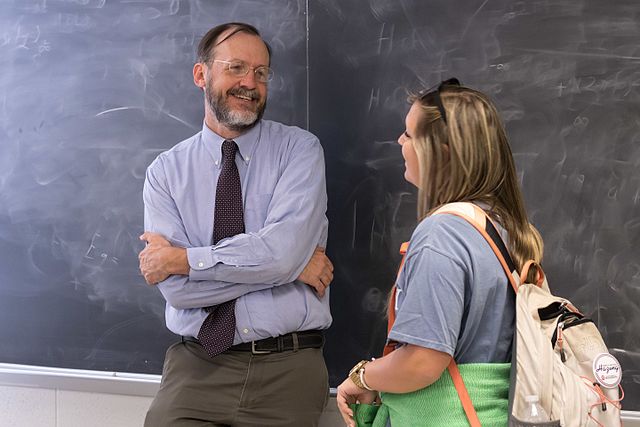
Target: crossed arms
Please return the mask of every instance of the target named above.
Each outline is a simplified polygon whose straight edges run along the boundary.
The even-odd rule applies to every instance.
[[[333,266],[321,247],[317,247],[325,231],[326,190],[324,176],[324,163],[320,143],[311,145],[299,144],[290,155],[296,163],[291,162],[283,169],[274,187],[263,227],[256,232],[245,233],[226,239],[214,246],[201,246],[191,243],[183,219],[183,212],[178,209],[167,175],[164,157],[160,156],[148,169],[143,192],[145,211],[145,232],[140,238],[148,243],[139,256],[140,270],[148,284],[157,285],[168,303],[176,309],[199,308],[214,305],[237,298],[245,294],[292,282],[296,279],[313,288],[319,296],[323,296],[333,277]],[[194,270],[194,262],[189,263],[190,255],[196,252],[212,255],[214,265],[203,270]]]
[[[174,246],[160,234],[146,231],[139,238],[146,242],[146,247],[139,253],[140,270],[148,285],[155,285],[166,280],[170,275],[188,275],[190,270],[187,258],[187,252],[185,248]],[[325,292],[333,278],[333,266],[322,247],[317,247],[313,253],[311,258],[297,278],[300,281],[314,288],[319,297],[324,296]]]

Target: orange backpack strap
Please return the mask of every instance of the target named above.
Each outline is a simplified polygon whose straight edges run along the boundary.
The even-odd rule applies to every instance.
[[[394,283],[391,293],[388,305],[387,316],[388,314],[388,323],[387,338],[391,330],[395,321],[395,303],[396,299],[397,289],[396,285]],[[409,244],[409,242],[402,242],[399,253],[403,256],[402,257],[398,270],[396,281],[396,283],[403,268]],[[388,340],[383,350],[383,357],[395,350],[397,342],[392,341]]]
[[[447,368],[451,377],[468,420],[471,427],[482,427],[465,385],[456,363],[453,358]]]
[[[521,271],[520,276],[520,283],[526,283],[529,271],[532,267],[536,268],[536,279],[534,284],[539,287],[542,287],[543,283],[545,279],[545,275],[542,269],[539,264],[532,260],[528,260],[524,265]]]
[[[497,232],[491,218],[480,208],[470,203],[454,203],[442,207],[435,213],[449,213],[463,218],[477,229],[489,244],[500,263],[507,276],[510,283],[516,294],[518,286],[512,273],[508,263],[494,240],[486,230],[493,225],[496,235]],[[456,363],[453,358],[448,366],[448,370],[453,382],[467,418],[471,427],[481,427],[481,424]]]

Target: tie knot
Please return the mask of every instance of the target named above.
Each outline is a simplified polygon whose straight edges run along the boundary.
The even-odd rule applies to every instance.
[[[222,145],[222,150],[223,158],[230,158],[235,159],[235,155],[238,149],[237,144],[232,140],[225,140]]]

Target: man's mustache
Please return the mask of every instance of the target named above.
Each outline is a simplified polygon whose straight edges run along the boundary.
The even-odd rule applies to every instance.
[[[241,96],[251,98],[252,100],[256,100],[260,99],[260,95],[258,91],[256,90],[252,90],[240,88],[233,88],[228,91],[227,92],[228,95]]]

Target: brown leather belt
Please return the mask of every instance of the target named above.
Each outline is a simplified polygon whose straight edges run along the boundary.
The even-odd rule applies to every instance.
[[[249,351],[255,354],[267,354],[277,352],[289,351],[308,348],[319,348],[323,347],[325,340],[323,331],[319,330],[311,330],[307,331],[295,332],[276,337],[268,338],[260,340],[242,343],[233,346],[228,350],[235,351]],[[200,343],[196,338],[186,336],[182,336],[182,342],[186,341]]]

